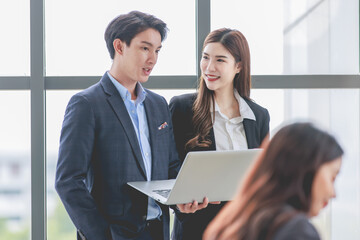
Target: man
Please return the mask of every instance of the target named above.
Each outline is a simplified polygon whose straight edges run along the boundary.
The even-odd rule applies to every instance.
[[[171,118],[167,104],[164,98],[142,87],[141,83],[146,82],[156,62],[163,41],[166,36],[167,28],[165,23],[151,15],[134,11],[115,18],[108,26],[105,33],[105,40],[113,62],[109,71],[104,74],[100,82],[73,96],[66,109],[61,135],[55,187],[71,219],[78,230],[78,239],[98,240],[107,239],[150,239],[157,240],[169,238],[169,213],[167,207],[160,204],[131,188],[125,183],[132,181],[157,180],[175,178],[179,167],[179,163],[173,135]],[[203,204],[191,203],[178,206],[181,211],[190,213],[207,206],[207,200]]]

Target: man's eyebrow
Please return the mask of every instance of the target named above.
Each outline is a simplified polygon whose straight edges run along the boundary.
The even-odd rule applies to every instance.
[[[140,42],[148,45],[152,47],[155,46],[153,44],[147,41],[142,41]],[[163,46],[161,45],[156,48],[160,48]]]

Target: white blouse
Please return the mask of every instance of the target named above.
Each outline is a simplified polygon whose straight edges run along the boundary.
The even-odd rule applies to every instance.
[[[245,132],[243,124],[243,119],[245,118],[253,120],[256,120],[254,113],[246,102],[239,94],[235,89],[234,91],[234,95],[239,104],[240,117],[229,119],[226,115],[222,114],[218,105],[215,100],[215,119],[213,124],[213,128],[215,137],[216,146],[216,150],[243,150],[248,149],[247,141]],[[211,113],[213,111],[212,106],[210,109]]]

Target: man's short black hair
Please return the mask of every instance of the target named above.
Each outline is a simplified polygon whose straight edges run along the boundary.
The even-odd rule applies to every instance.
[[[120,15],[111,21],[107,27],[104,35],[108,50],[110,54],[111,59],[114,59],[115,51],[113,46],[113,42],[115,39],[119,39],[127,44],[127,46],[130,46],[131,41],[137,34],[142,32],[150,28],[157,30],[161,36],[161,41],[165,40],[168,29],[166,23],[152,15],[144,13],[137,11],[133,11],[126,14]]]

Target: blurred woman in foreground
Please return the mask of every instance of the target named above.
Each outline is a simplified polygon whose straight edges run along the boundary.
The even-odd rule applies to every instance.
[[[204,240],[238,239],[243,240],[264,240],[307,239],[311,240],[320,239],[319,235],[308,219],[319,214],[319,211],[327,205],[330,199],[335,197],[334,182],[341,166],[343,151],[339,144],[332,136],[308,123],[294,123],[279,130],[268,144],[245,178],[236,197],[232,202],[228,203],[209,225],[203,236]]]

